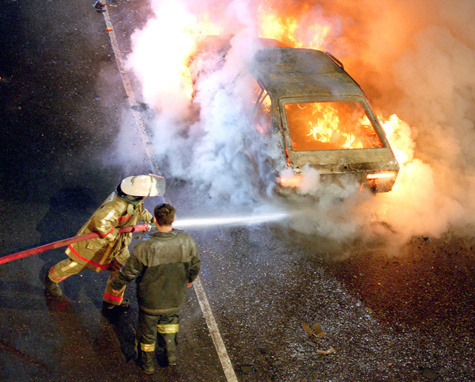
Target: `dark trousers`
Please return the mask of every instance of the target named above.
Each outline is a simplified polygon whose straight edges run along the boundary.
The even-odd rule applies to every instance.
[[[137,335],[137,339],[139,344],[141,359],[150,359],[151,352],[162,349],[166,351],[169,364],[176,364],[176,357],[177,335],[179,328],[179,317],[177,314],[163,315],[151,315],[139,310],[139,319]]]

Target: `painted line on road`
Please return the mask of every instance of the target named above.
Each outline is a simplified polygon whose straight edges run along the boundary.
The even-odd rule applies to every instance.
[[[137,126],[141,140],[144,146],[152,171],[157,174],[160,174],[159,168],[154,158],[152,150],[152,145],[148,136],[143,120],[139,111],[135,110],[134,106],[140,109],[135,97],[133,91],[130,81],[124,66],[122,56],[107,8],[103,14],[106,24],[119,71]],[[193,282],[194,289],[201,309],[220,361],[225,375],[228,382],[237,382],[238,380],[233,368],[213,314],[210,305],[199,276]]]
[[[200,306],[204,316],[216,350],[226,377],[227,381],[232,382],[237,382],[238,380],[233,368],[225,346],[221,336],[213,314],[199,276],[194,280],[193,284]]]
[[[115,56],[120,75],[127,95],[134,119],[135,119],[137,128],[139,133],[140,139],[145,149],[146,154],[152,170],[156,175],[161,175],[159,167],[154,158],[152,150],[152,144],[147,133],[146,128],[141,115],[140,108],[133,91],[131,83],[125,68],[121,52],[119,48],[115,32],[106,6],[103,14],[106,24],[107,29]]]

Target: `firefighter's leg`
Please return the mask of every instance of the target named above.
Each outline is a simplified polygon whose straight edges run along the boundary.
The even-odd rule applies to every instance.
[[[177,357],[176,353],[177,349],[177,336],[179,329],[179,316],[175,314],[173,315],[161,315],[157,327],[157,331],[162,338],[165,345],[168,362],[168,365],[173,366],[177,364]]]
[[[148,315],[139,309],[139,318],[137,334],[138,350],[138,364],[146,374],[152,374],[154,370],[155,349],[157,336],[156,326],[159,318],[159,316]]]
[[[45,283],[47,292],[52,295],[58,297],[62,296],[62,291],[58,283],[67,278],[80,272],[84,269],[84,266],[77,263],[73,261],[69,258],[64,260],[51,267],[45,277]]]
[[[109,310],[118,307],[125,309],[129,307],[130,303],[129,299],[124,299],[124,295],[126,287],[125,284],[116,294],[112,289],[110,285],[111,280],[114,278],[117,273],[115,272],[111,272],[107,281],[106,287],[104,292],[103,303],[103,309],[107,309]]]
[[[119,255],[114,258],[110,264],[109,269],[110,273],[109,277],[107,281],[103,299],[103,309],[109,310],[118,307],[125,309],[129,308],[130,302],[128,299],[124,299],[125,286],[116,293],[113,291],[110,285],[111,280],[116,276],[125,262],[129,255],[128,251],[122,251]]]

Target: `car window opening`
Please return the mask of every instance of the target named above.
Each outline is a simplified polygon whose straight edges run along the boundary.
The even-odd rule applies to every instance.
[[[269,95],[265,89],[257,82],[256,82],[254,94],[258,94],[256,101],[254,103],[254,124],[256,128],[261,134],[266,135],[270,134],[271,126],[271,100]]]
[[[288,103],[284,105],[287,123],[291,140],[292,150],[297,151],[329,150],[342,149],[358,149],[379,148],[384,147],[363,107],[359,102],[329,102]]]

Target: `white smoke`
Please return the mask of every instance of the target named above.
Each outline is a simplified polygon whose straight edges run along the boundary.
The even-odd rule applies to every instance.
[[[201,75],[191,89],[182,74],[187,58],[197,40],[196,31],[200,26],[197,17],[178,1],[153,1],[156,17],[150,20],[143,30],[135,32],[132,39],[134,51],[127,62],[143,83],[143,96],[146,102],[153,107],[157,114],[153,124],[155,152],[166,166],[166,170],[169,176],[181,178],[192,182],[210,197],[238,205],[251,202],[254,185],[253,175],[262,160],[259,153],[275,149],[269,143],[265,148],[261,135],[250,127],[250,116],[253,77],[249,74],[250,61],[258,48],[258,40],[252,24],[255,20],[249,16],[251,3],[239,1],[229,3],[223,11],[226,19],[234,21],[221,30],[221,34],[234,36],[230,41],[230,48],[225,57],[210,54],[200,62],[194,63],[197,71],[207,73]],[[202,10],[196,8],[197,3],[191,3],[198,15]]]
[[[475,13],[475,2],[462,0],[453,2],[420,0],[402,5],[399,1],[384,1],[386,11],[378,16],[378,29],[369,34],[367,41],[356,43],[353,50],[360,54],[355,66],[374,69],[373,73],[360,73],[360,82],[364,89],[372,89],[374,103],[379,111],[386,115],[395,113],[405,122],[400,126],[404,131],[393,143],[393,147],[402,149],[406,156],[401,163],[398,185],[392,193],[378,196],[372,209],[378,218],[389,223],[404,241],[414,235],[438,236],[450,230],[456,230],[460,233],[473,233],[475,218],[475,154],[473,148],[475,141],[475,78],[472,73],[475,62],[475,28],[472,23],[463,23],[467,16]],[[356,21],[366,26],[365,13],[350,12]],[[369,13],[375,10],[369,1],[360,5]]]
[[[300,14],[299,32],[309,39],[308,33],[318,23],[331,24],[333,28],[322,48],[330,47],[366,92],[383,120],[396,113],[400,119],[398,130],[392,132],[391,141],[402,166],[394,192],[374,196],[359,192],[357,185],[351,183],[323,188],[318,175],[308,168],[304,169],[304,182],[298,193],[310,197],[305,213],[293,223],[294,228],[310,233],[314,232],[338,238],[347,238],[362,232],[373,232],[372,221],[382,221],[403,241],[414,235],[438,236],[451,229],[473,229],[475,212],[474,130],[475,106],[475,27],[470,18],[475,12],[475,1],[459,0],[449,3],[442,0],[416,0],[409,2],[390,0],[380,2],[344,0],[337,2],[327,0],[302,2],[290,1],[186,1],[154,0],[152,4],[155,14],[143,29],[133,34],[133,51],[128,60],[129,66],[141,81],[144,99],[156,113],[153,142],[155,151],[169,176],[183,178],[196,184],[210,196],[238,204],[249,202],[255,183],[249,174],[264,168],[265,156],[276,158],[280,148],[275,141],[262,139],[246,119],[251,96],[248,85],[252,79],[245,75],[250,59],[257,48],[258,9],[273,8],[276,13],[296,12]],[[219,68],[211,71],[191,89],[179,74],[190,48],[195,42],[201,19],[207,19],[217,26],[216,34],[234,35],[226,58],[209,56],[210,60],[224,60]],[[266,172],[269,192],[274,175]],[[214,62],[202,63],[204,68],[217,68]]]

